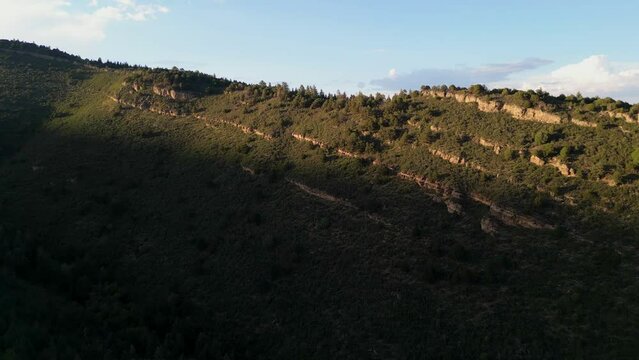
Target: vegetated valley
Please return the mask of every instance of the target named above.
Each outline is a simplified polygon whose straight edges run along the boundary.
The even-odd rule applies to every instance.
[[[0,359],[325,359],[342,358],[403,359],[442,358],[477,359],[635,358],[639,352],[639,293],[637,248],[639,224],[639,106],[609,99],[550,95],[542,91],[490,90],[478,85],[467,88],[436,86],[389,97],[324,93],[311,86],[291,89],[285,84],[248,84],[181,69],[153,69],[85,59],[41,46],[15,41],[0,41]]]

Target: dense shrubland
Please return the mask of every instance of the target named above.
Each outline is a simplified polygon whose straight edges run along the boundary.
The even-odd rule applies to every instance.
[[[549,111],[567,115],[573,118],[582,119],[597,119],[594,117],[604,112],[625,113],[635,116],[639,113],[639,104],[633,105],[623,101],[613,99],[609,97],[605,98],[593,97],[584,97],[579,93],[575,95],[563,95],[554,96],[541,89],[535,90],[520,90],[505,88],[488,89],[482,85],[473,85],[468,88],[442,85],[440,86],[423,86],[422,90],[452,91],[457,92],[466,92],[487,99],[496,100],[526,108],[538,108]]]
[[[19,147],[13,144],[0,169],[0,356],[8,358],[313,358],[441,358],[564,358],[571,357],[630,358],[637,353],[636,235],[639,206],[636,177],[639,155],[638,126],[593,113],[606,110],[632,112],[634,107],[609,100],[552,97],[542,92],[493,91],[475,85],[464,92],[551,111],[582,112],[603,126],[592,128],[514,120],[508,114],[482,112],[475,106],[404,91],[395,96],[327,94],[310,85],[292,89],[286,84],[246,84],[195,72],[111,66],[99,70],[82,61],[62,62],[8,51],[0,53],[2,121],[24,127]],[[488,200],[524,215],[533,215],[555,225],[554,230],[525,230],[502,223],[488,207],[471,201],[472,197]],[[417,175],[456,195],[460,211],[450,215],[439,194],[397,177],[400,172]],[[576,170],[578,176],[564,177],[552,166],[531,164],[532,154],[549,164],[554,158]],[[66,55],[25,43],[13,49],[66,59]],[[260,131],[269,137],[241,131],[229,123]],[[38,109],[39,124],[29,123],[33,109]],[[190,96],[172,98],[170,90],[188,92]],[[296,141],[293,132],[316,142]],[[452,163],[440,154],[466,160]],[[329,201],[311,194],[328,194]]]

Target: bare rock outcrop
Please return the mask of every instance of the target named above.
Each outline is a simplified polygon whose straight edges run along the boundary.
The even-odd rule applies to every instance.
[[[379,165],[379,161],[369,156],[363,154],[359,154],[354,152],[339,148],[335,148],[336,154],[339,156],[351,158],[361,159],[363,160],[372,161],[374,165]],[[329,145],[318,140],[298,133],[292,132],[291,136],[299,141],[308,142],[323,149],[331,148]]]
[[[485,233],[489,235],[496,235],[498,232],[498,225],[496,221],[492,218],[488,216],[481,218],[480,224],[481,230]]]
[[[173,89],[161,87],[154,85],[152,89],[153,93],[157,95],[170,98],[174,100],[183,101],[189,100],[195,97],[192,93],[184,91],[177,91]]]
[[[530,162],[538,166],[543,166],[547,163],[543,159],[535,155],[531,155],[530,160]]]
[[[489,207],[491,216],[496,219],[507,225],[532,229],[543,229],[548,230],[556,227],[537,218],[531,216],[520,214],[514,210],[497,204],[495,202],[479,193],[471,192],[468,196],[469,199],[482,205]],[[404,179],[412,181],[425,188],[435,192],[439,195],[434,197],[435,201],[442,202],[446,205],[449,212],[455,214],[463,214],[463,208],[460,203],[463,197],[461,193],[446,185],[431,181],[424,177],[404,172],[398,172],[398,176]]]
[[[429,150],[432,154],[453,164],[458,164],[463,165],[467,162],[466,161],[465,159],[459,156],[447,153],[442,151],[438,149],[429,149]]]
[[[445,203],[448,213],[460,215],[463,214],[463,207],[460,202],[462,199],[462,194],[453,188],[445,184],[432,181],[425,177],[401,171],[396,174],[397,176],[405,180],[411,181],[417,184],[418,186],[434,192],[436,194],[429,194],[432,200],[439,203]]]
[[[444,197],[449,198],[447,197],[453,198],[458,200],[462,198],[462,194],[458,191],[451,187],[443,183],[433,181],[425,177],[418,175],[406,172],[401,172],[401,171],[396,174],[400,178],[414,182],[419,186],[432,191],[436,192],[439,196],[440,203]]]
[[[172,109],[168,110],[160,109],[151,105],[148,101],[141,101],[137,103],[128,102],[122,99],[110,96],[109,98],[113,101],[123,106],[132,108],[136,108],[140,110],[148,111],[162,115],[172,116],[175,117],[179,116],[183,116],[178,110]]]
[[[551,230],[556,228],[556,227],[532,216],[524,215],[518,213],[512,209],[506,208],[493,203],[490,207],[490,214],[506,225],[539,230]]]
[[[561,118],[559,115],[544,111],[540,109],[532,108],[527,109],[513,104],[504,104],[502,101],[482,99],[474,95],[461,92],[449,91],[442,91],[426,90],[422,93],[427,96],[431,96],[449,98],[461,103],[476,103],[480,111],[487,112],[504,112],[519,120],[533,121],[552,124],[557,124],[561,123]]]
[[[532,229],[543,229],[547,230],[556,228],[555,226],[547,223],[540,219],[531,216],[520,214],[512,209],[499,205],[487,197],[481,194],[472,191],[468,196],[471,200],[490,208],[490,215],[494,218],[507,225]]]
[[[533,121],[551,124],[561,124],[561,118],[559,115],[550,113],[542,110],[533,108],[525,109],[522,108],[523,114],[520,119]]]
[[[501,153],[502,147],[502,146],[492,141],[479,137],[477,141],[481,146],[491,149],[497,155]]]
[[[482,172],[488,172],[488,170],[482,166],[476,163],[467,160],[460,156],[450,154],[438,149],[430,148],[429,151],[433,155],[438,157],[451,163],[451,164],[460,165]]]
[[[547,162],[543,159],[535,155],[531,155],[530,162],[538,166],[542,166],[547,165],[551,166],[557,169],[563,176],[568,177],[575,177],[577,172],[566,164],[562,163],[560,159],[556,157],[552,158]]]
[[[628,123],[639,123],[639,116],[634,116],[630,114],[610,111],[607,111],[603,114],[610,116],[610,117],[623,120]]]
[[[469,193],[469,198],[475,202],[490,207],[493,203],[493,201],[481,194],[474,192]]]
[[[370,213],[362,210],[355,205],[348,201],[322,191],[311,187],[298,181],[287,178],[286,179],[287,182],[295,186],[304,192],[308,194],[317,198],[349,208],[354,210],[361,211],[370,219],[386,226],[393,226],[388,222],[384,218],[377,214]]]
[[[549,165],[554,167],[559,170],[559,171],[563,176],[568,177],[575,177],[576,173],[574,169],[570,168],[567,164],[562,163],[560,159],[555,157],[551,159],[548,163]]]
[[[571,119],[571,123],[572,123],[578,126],[583,127],[595,128],[598,126],[597,123],[590,122],[576,119]]]
[[[293,132],[291,135],[296,139],[300,141],[308,142],[321,148],[325,148],[329,147],[326,144],[315,139],[298,133]]]
[[[231,121],[219,118],[209,118],[205,116],[201,115],[194,115],[194,117],[201,120],[213,122],[220,123],[232,126],[239,129],[243,132],[247,134],[257,135],[258,136],[269,141],[273,141],[273,136],[265,133],[252,127],[241,124]]]

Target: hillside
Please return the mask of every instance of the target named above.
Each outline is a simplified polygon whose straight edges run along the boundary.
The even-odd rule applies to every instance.
[[[104,359],[477,358],[485,359],[634,358],[639,351],[637,257],[639,218],[639,126],[637,106],[617,101],[502,89],[429,87],[388,97],[324,93],[313,87],[288,88],[287,84],[247,84],[196,72],[99,63],[30,44],[2,41],[0,45],[0,267],[0,356],[7,359],[60,358]]]

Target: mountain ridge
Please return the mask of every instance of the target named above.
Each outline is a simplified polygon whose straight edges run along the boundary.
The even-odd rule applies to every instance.
[[[639,194],[634,149],[639,147],[639,126],[616,117],[600,115],[605,111],[634,113],[629,103],[575,97],[563,102],[542,92],[497,91],[475,86],[450,93],[533,108],[564,112],[559,124],[519,120],[504,111],[484,112],[479,105],[407,90],[392,97],[324,93],[311,86],[291,89],[286,85],[247,84],[191,71],[61,61],[0,51],[0,108],[0,125],[14,129],[15,138],[0,138],[0,145],[11,144],[0,160],[0,356],[19,358],[155,358],[159,359],[330,358],[632,358],[639,349],[636,273]],[[574,126],[568,118],[597,123],[596,127]]]

